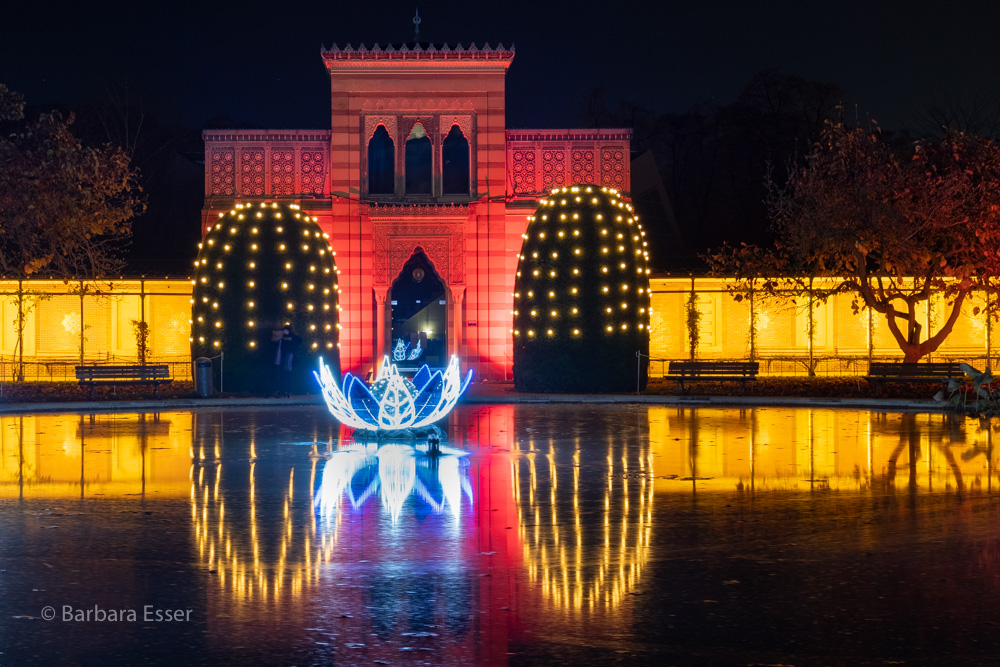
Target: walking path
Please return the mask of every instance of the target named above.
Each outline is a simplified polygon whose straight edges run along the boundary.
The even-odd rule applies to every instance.
[[[511,384],[495,383],[475,383],[460,402],[466,404],[650,404],[680,407],[708,406],[719,407],[823,407],[895,411],[944,412],[947,404],[927,399],[886,399],[859,397],[846,398],[822,397],[724,396],[605,394],[523,394],[514,392]],[[186,398],[25,403],[0,403],[0,414],[29,414],[45,412],[136,412],[200,409],[267,407],[276,408],[324,404],[319,394],[285,398],[252,397],[244,398]]]

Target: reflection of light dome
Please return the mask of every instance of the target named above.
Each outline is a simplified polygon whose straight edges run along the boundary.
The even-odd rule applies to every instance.
[[[654,495],[651,463],[648,446],[633,447],[627,443],[615,443],[609,438],[605,482],[599,485],[588,484],[585,472],[582,476],[578,453],[573,459],[574,466],[558,466],[552,449],[547,457],[537,449],[535,439],[529,438],[524,456],[515,459],[512,482],[518,505],[519,533],[527,566],[528,581],[541,592],[546,609],[581,612],[597,608],[616,609],[637,586],[649,558]]]
[[[458,357],[453,355],[446,370],[432,372],[424,364],[411,381],[399,375],[397,368],[385,357],[374,385],[370,389],[358,378],[349,373],[344,376],[342,388],[338,386],[329,368],[320,361],[320,372],[315,374],[323,389],[323,395],[329,409],[337,420],[349,427],[372,430],[391,431],[422,428],[433,424],[450,412],[471,381],[472,371],[468,372],[464,380],[461,378]]]
[[[406,499],[412,494],[419,496],[437,514],[443,514],[446,509],[455,517],[459,516],[463,490],[471,502],[473,497],[465,460],[466,452],[441,445],[441,454],[432,458],[420,456],[420,452],[413,446],[396,444],[376,445],[354,444],[333,453],[323,468],[322,480],[314,501],[318,513],[325,519],[329,520],[337,515],[340,504],[345,496],[354,511],[358,511],[377,492],[393,523],[397,521]],[[364,471],[373,472],[366,486],[358,494],[352,484],[356,477]]]

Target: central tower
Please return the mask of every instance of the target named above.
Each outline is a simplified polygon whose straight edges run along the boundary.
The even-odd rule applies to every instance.
[[[331,245],[338,253],[342,294],[342,362],[345,369],[375,364],[390,349],[393,324],[399,330],[400,312],[420,311],[421,304],[402,303],[393,296],[393,284],[412,280],[412,262],[418,260],[445,286],[443,298],[427,306],[445,310],[445,331],[427,330],[408,332],[415,337],[426,337],[442,351],[440,365],[446,365],[446,355],[457,354],[486,376],[502,374],[509,339],[511,266],[509,234],[519,241],[520,228],[508,231],[505,200],[506,178],[505,77],[514,55],[513,48],[418,44],[332,47],[321,52],[331,81],[330,198]],[[418,292],[396,288],[399,297]],[[414,316],[412,322],[428,321]]]

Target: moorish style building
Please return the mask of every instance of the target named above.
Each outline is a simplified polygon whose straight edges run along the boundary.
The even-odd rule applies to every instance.
[[[342,370],[364,374],[401,339],[423,349],[427,363],[441,366],[455,353],[482,378],[509,379],[512,360],[511,313],[514,276],[527,220],[544,194],[556,187],[586,182],[630,191],[630,130],[556,130],[508,129],[505,114],[505,76],[514,56],[514,48],[411,43],[398,46],[333,46],[320,52],[331,82],[330,128],[322,130],[209,130],[204,132],[206,168],[203,230],[237,202],[282,201],[299,204],[328,233],[339,271]]]

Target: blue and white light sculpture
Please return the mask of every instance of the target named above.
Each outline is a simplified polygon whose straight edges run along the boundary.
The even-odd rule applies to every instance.
[[[314,374],[322,387],[324,400],[333,416],[345,426],[379,432],[389,432],[428,427],[447,415],[467,388],[472,378],[472,369],[462,379],[458,357],[453,355],[446,370],[431,372],[427,365],[422,366],[412,380],[402,377],[386,355],[375,382],[370,388],[363,381],[349,373],[344,376],[342,386],[338,385],[328,367],[320,359],[320,371]]]
[[[424,351],[418,339],[416,346],[413,350],[409,350],[411,343],[405,343],[401,338],[396,340],[393,350],[393,361],[413,361],[419,358]]]

